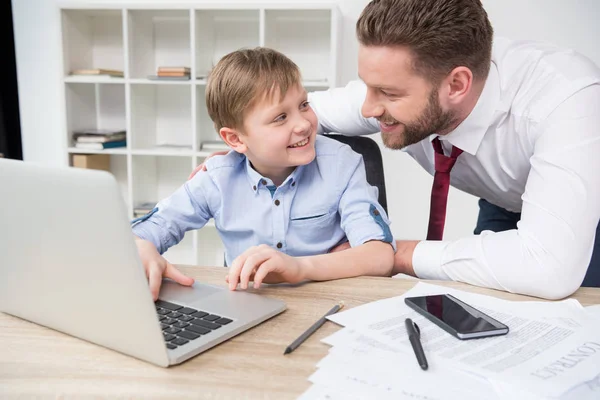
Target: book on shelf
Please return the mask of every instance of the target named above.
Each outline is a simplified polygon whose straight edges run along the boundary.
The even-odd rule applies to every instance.
[[[90,135],[109,136],[114,135],[125,134],[126,132],[125,130],[121,129],[99,129],[91,128],[93,129],[89,129],[75,130],[73,133],[74,138],[84,135],[86,136]]]
[[[118,133],[120,134],[108,135],[79,135],[74,138],[77,143],[104,143],[116,141],[122,141],[126,139],[126,133]]]
[[[158,77],[182,77],[186,76],[189,77],[190,75],[189,73],[171,72],[160,72],[160,70],[157,74]]]
[[[94,75],[106,75],[114,77],[124,77],[123,71],[117,70],[98,68],[93,69],[78,69],[71,71],[70,75],[87,75],[85,76]]]
[[[189,75],[181,76],[167,76],[149,75],[147,78],[151,80],[155,80],[174,81],[185,81],[190,80],[190,76]]]
[[[162,73],[175,73],[190,74],[191,70],[189,67],[177,66],[159,66],[157,70],[159,74]]]
[[[121,140],[119,141],[113,141],[102,143],[86,143],[76,142],[74,146],[78,149],[87,150],[101,150],[105,149],[125,147],[126,145],[126,140]]]
[[[229,146],[224,142],[220,140],[211,140],[207,141],[202,141],[200,146],[201,150],[220,151],[226,151],[231,150]]]

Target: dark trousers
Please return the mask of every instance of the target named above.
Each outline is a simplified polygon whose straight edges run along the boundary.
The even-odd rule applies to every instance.
[[[479,206],[480,209],[476,227],[474,233],[479,234],[485,230],[500,232],[517,228],[517,223],[520,219],[521,213],[513,213],[492,204],[483,199],[479,199]],[[596,232],[594,247],[592,257],[585,277],[581,286],[588,287],[600,287],[600,224],[599,222]]]

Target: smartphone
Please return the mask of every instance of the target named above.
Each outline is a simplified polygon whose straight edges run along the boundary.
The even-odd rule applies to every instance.
[[[440,327],[457,338],[462,340],[502,335],[508,334],[509,327],[449,294],[416,297],[411,297],[405,298],[405,303],[409,306]]]

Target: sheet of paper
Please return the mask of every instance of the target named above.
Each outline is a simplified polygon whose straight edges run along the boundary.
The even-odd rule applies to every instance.
[[[386,345],[368,337],[359,334],[347,328],[323,340],[335,344],[327,356],[318,363],[319,373],[314,379],[327,377],[331,373],[338,374],[342,373],[347,377],[361,377],[363,384],[386,389],[384,390],[399,395],[439,399],[447,398],[474,399],[494,399],[491,388],[488,382],[468,373],[448,368],[444,368],[440,365],[431,366],[427,371],[423,371],[419,366],[413,353],[407,353],[394,349],[390,349]],[[436,381],[436,386],[430,383]]]
[[[594,305],[585,307],[586,312],[593,318],[600,320],[600,304],[596,305]]]
[[[519,382],[525,389],[544,396],[558,396],[583,381],[592,379],[600,370],[600,324],[587,321],[583,325],[575,319],[566,324],[559,319],[579,312],[577,306],[570,302],[526,304],[506,301],[425,284],[419,284],[403,296],[387,299],[349,310],[330,317],[332,321],[347,326],[364,335],[375,339],[386,345],[406,352],[411,350],[403,320],[410,316],[421,328],[421,337],[430,365],[454,363],[455,367],[492,379],[510,383]],[[404,297],[448,292],[508,325],[511,331],[507,336],[464,341],[454,338],[404,304]],[[527,313],[536,315],[536,319],[527,318]]]
[[[328,386],[317,384],[313,384],[310,388],[305,391],[297,400],[360,400],[360,398],[344,390],[338,390],[334,388]]]

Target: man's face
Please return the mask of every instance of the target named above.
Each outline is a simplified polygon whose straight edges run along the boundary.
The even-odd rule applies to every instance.
[[[386,47],[366,46],[360,45],[359,52],[358,70],[360,78],[366,83],[367,93],[362,109],[363,117],[374,117],[379,119],[382,139],[386,147],[393,149],[399,149],[418,142],[426,138],[430,135],[444,130],[451,126],[456,121],[455,114],[450,110],[444,110],[440,102],[437,85],[434,85],[425,78],[414,73],[411,64],[411,54],[407,49],[399,47]]]

